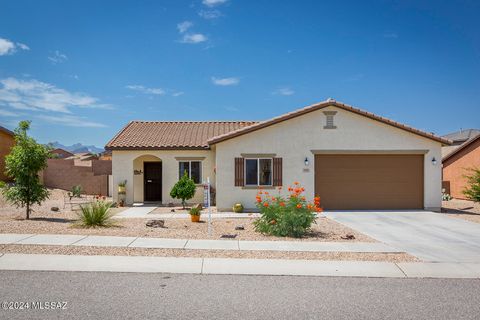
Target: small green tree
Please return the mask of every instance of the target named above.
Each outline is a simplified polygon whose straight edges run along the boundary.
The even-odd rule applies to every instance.
[[[185,208],[185,204],[186,204],[185,200],[188,200],[194,197],[196,189],[196,186],[194,181],[188,177],[188,175],[186,171],[183,176],[181,178],[173,187],[170,193],[171,198],[182,199],[182,205],[184,210]]]
[[[468,185],[463,191],[464,195],[470,200],[477,202],[480,202],[480,168],[468,168],[470,169],[466,169],[471,173],[465,176],[467,180]]]
[[[6,174],[14,179],[14,185],[3,188],[2,192],[7,200],[17,206],[26,207],[26,219],[29,219],[32,205],[36,203],[40,205],[42,201],[48,198],[48,191],[40,182],[38,173],[47,166],[47,159],[51,156],[48,147],[37,143],[33,138],[26,135],[30,127],[30,121],[21,121],[15,131],[15,145],[5,159],[6,169]]]

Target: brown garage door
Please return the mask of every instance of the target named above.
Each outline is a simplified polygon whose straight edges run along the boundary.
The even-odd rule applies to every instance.
[[[321,197],[322,207],[328,209],[423,209],[423,155],[344,155],[315,155],[315,194]]]

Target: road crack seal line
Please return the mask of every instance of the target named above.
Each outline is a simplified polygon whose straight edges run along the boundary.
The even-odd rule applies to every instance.
[[[406,278],[409,278],[405,272],[400,267],[397,263],[394,263],[395,266],[403,273]]]

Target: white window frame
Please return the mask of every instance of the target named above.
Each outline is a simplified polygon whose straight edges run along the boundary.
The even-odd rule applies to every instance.
[[[188,175],[191,180],[191,162],[199,162],[200,164],[200,173],[199,182],[195,184],[198,184],[196,185],[202,184],[203,178],[203,161],[199,160],[179,160],[178,163],[179,167],[181,162],[187,162],[189,163],[188,168]],[[177,179],[180,180],[181,176]],[[180,175],[180,171],[179,174]],[[182,175],[183,177],[183,174]]]
[[[244,158],[244,176],[245,186],[264,186],[269,187],[273,186],[273,158],[267,158],[269,157],[265,158]],[[271,182],[270,184],[260,185],[260,160],[270,160],[271,162]],[[248,160],[257,160],[257,184],[247,184],[246,169],[246,161]]]

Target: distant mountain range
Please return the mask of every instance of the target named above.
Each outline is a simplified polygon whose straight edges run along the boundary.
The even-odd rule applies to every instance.
[[[60,148],[68,151],[74,153],[84,153],[88,152],[95,153],[100,153],[104,151],[104,149],[103,148],[99,148],[93,145],[84,145],[80,143],[78,143],[68,146],[62,144],[56,141],[48,144],[51,145],[54,149],[56,148]]]

